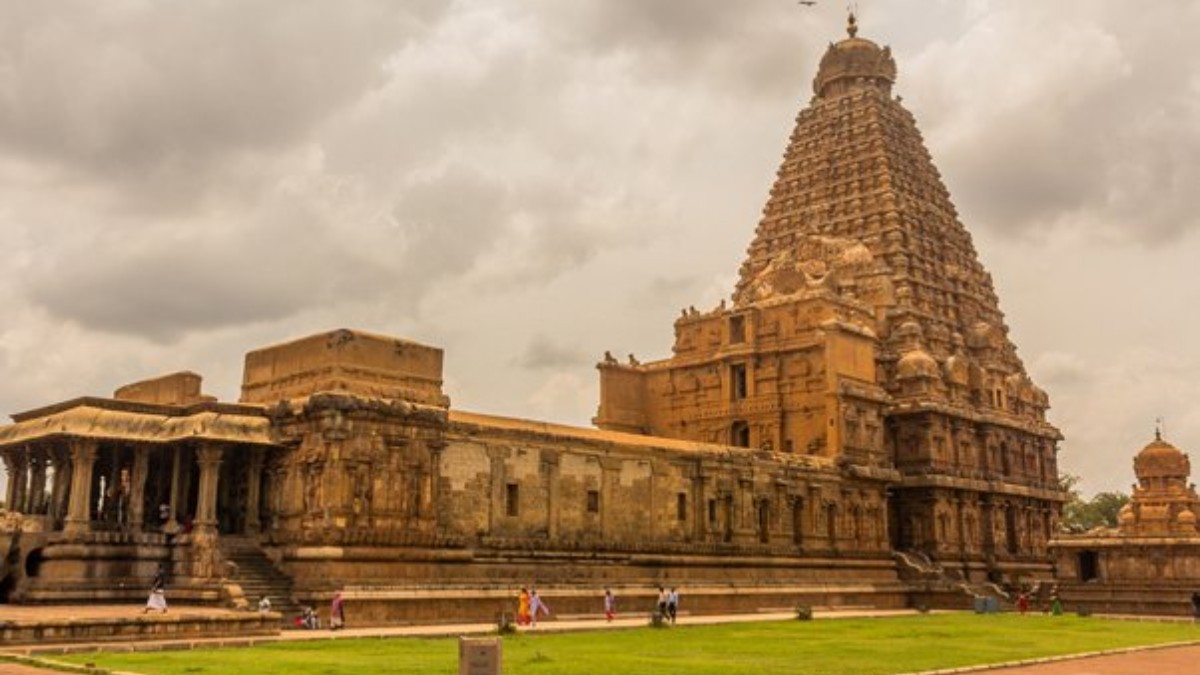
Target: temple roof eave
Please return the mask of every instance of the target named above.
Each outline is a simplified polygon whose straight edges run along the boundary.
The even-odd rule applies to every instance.
[[[13,447],[50,442],[67,437],[136,443],[167,444],[193,440],[220,443],[274,446],[269,419],[259,415],[233,413],[210,409],[198,409],[185,414],[170,414],[166,411],[148,412],[93,405],[85,401],[71,407],[63,408],[0,428],[0,451]]]

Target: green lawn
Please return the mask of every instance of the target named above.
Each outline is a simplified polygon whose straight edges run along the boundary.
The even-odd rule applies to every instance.
[[[562,634],[524,634],[504,639],[505,673],[585,674],[644,673],[655,675],[710,673],[731,674],[794,674],[864,675],[900,673],[1140,645],[1200,639],[1200,627],[1179,623],[1140,623],[1076,617],[953,614],[879,619],[854,619],[738,624]],[[93,662],[103,668],[151,674],[257,673],[299,675],[330,675],[370,673],[457,673],[457,641],[449,639],[396,638],[278,643],[259,647],[133,654],[97,654],[63,657],[75,663]]]

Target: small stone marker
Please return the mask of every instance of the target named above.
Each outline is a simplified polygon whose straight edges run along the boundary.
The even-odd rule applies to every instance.
[[[500,675],[502,659],[502,640],[498,638],[476,638],[460,637],[459,648],[459,675]]]

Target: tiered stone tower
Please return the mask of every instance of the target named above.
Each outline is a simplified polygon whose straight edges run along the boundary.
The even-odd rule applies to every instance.
[[[980,262],[910,114],[891,92],[898,71],[890,50],[860,37],[852,15],[847,38],[829,47],[820,64],[810,105],[800,112],[729,307],[725,302],[709,313],[687,308],[675,324],[674,357],[655,363],[622,365],[610,358],[601,364],[601,406],[595,423],[604,428],[827,458],[854,475],[876,475],[890,489],[890,536],[894,548],[922,551],[974,578],[1045,573],[1048,568],[1047,542],[1054,531],[1064,494],[1057,485],[1057,430],[1044,420],[1049,398],[1030,381],[1011,341],[990,278]]]
[[[1155,440],[1149,444],[1135,457],[1134,466],[1138,482],[1133,488],[1132,499],[1122,509],[1119,515],[1119,534],[1126,537],[1200,536],[1200,530],[1197,526],[1197,517],[1200,512],[1200,497],[1190,483],[1191,465],[1187,455],[1162,439],[1161,432],[1156,432]]]

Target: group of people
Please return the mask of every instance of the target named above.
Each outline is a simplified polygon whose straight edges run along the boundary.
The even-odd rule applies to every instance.
[[[518,595],[516,621],[518,626],[536,627],[539,614],[549,616],[551,612],[549,607],[535,589],[522,587]],[[676,624],[679,602],[679,594],[677,588],[673,587],[668,590],[660,586],[658,590],[656,613],[665,623]],[[603,610],[606,621],[611,622],[617,617],[617,600],[611,589],[606,587],[603,597]]]
[[[522,586],[518,597],[517,624],[536,627],[538,615],[543,613],[548,616],[551,612],[549,607],[538,594],[536,589],[530,590]]]
[[[1056,616],[1062,615],[1064,610],[1062,602],[1058,594],[1057,588],[1052,588],[1047,599],[1042,606],[1044,613],[1050,613]],[[1017,611],[1022,615],[1027,614],[1032,607],[1032,600],[1029,593],[1025,591],[1021,591],[1018,595],[1015,603]]]
[[[658,590],[657,612],[663,621],[668,622],[673,625],[676,623],[679,600],[679,596],[677,588],[673,587],[668,591],[660,586]]]

